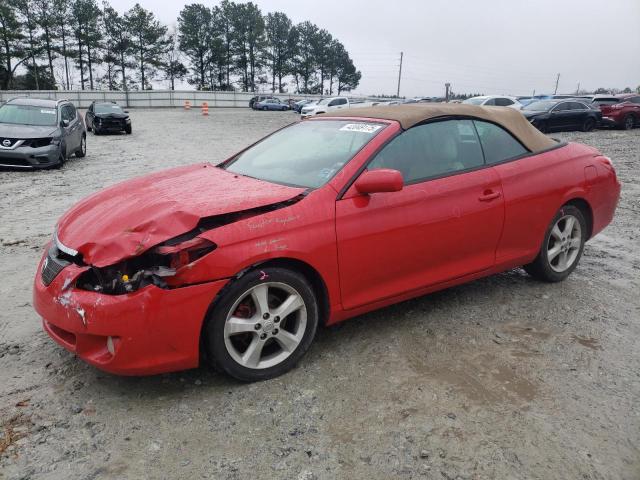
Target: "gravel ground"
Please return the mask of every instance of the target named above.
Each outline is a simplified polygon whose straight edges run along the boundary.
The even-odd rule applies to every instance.
[[[212,110],[209,118],[178,110],[132,110],[134,135],[89,136],[87,158],[70,160],[61,171],[0,172],[1,223],[0,308],[0,479],[204,478],[355,479],[423,478],[444,479],[640,479],[640,355],[637,343],[640,333],[640,131],[599,131],[587,134],[571,132],[552,136],[589,143],[612,157],[624,186],[615,223],[588,244],[579,267],[567,281],[556,285],[538,283],[516,270],[393,306],[319,332],[316,342],[296,370],[274,380],[245,386],[205,369],[145,378],[119,378],[89,367],[53,343],[43,332],[31,304],[31,283],[37,261],[58,217],[81,197],[118,181],[172,166],[206,160],[217,161],[296,117],[292,114],[243,110]]]

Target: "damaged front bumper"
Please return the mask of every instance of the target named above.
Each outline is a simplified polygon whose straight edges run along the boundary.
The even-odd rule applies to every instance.
[[[0,167],[6,168],[29,169],[46,168],[58,164],[61,154],[59,145],[49,145],[41,147],[35,148],[24,146],[20,146],[9,149],[5,148],[0,148]]]
[[[66,265],[47,286],[42,276],[44,262],[47,257],[46,252],[40,263],[35,277],[33,293],[33,306],[43,319],[43,328],[55,341],[87,362],[107,372],[124,375],[148,375],[198,367],[200,354],[199,344],[202,325],[209,307],[217,294],[226,283],[226,279],[170,289],[162,289],[150,284],[134,292],[120,295],[112,295],[75,288],[75,280],[89,268],[73,264]]]

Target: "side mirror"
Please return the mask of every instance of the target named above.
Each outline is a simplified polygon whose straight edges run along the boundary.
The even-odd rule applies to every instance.
[[[66,127],[65,128],[69,126],[70,122],[68,120],[64,119],[60,121],[60,123],[62,127]]]
[[[362,173],[355,183],[355,188],[359,193],[366,194],[388,192],[394,192],[402,190],[404,182],[401,172],[391,169],[378,169],[376,170],[366,171]]]

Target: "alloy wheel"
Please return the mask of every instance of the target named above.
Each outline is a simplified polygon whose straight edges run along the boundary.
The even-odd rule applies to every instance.
[[[278,282],[265,282],[254,286],[240,295],[229,311],[224,327],[224,341],[226,349],[233,360],[244,367],[254,369],[263,369],[275,366],[287,359],[297,348],[303,339],[307,324],[307,313],[305,303],[299,292],[289,285]]]
[[[630,130],[633,129],[634,125],[634,117],[630,115],[628,115],[625,119],[624,123],[624,127],[626,130]]]
[[[547,246],[547,259],[552,270],[556,272],[561,273],[569,269],[575,262],[579,255],[582,243],[582,229],[580,223],[577,218],[572,215],[565,215],[558,220],[551,231]]]

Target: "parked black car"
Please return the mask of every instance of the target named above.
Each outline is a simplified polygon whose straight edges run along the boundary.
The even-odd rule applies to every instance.
[[[521,113],[537,128],[543,132],[562,130],[574,130],[579,129],[586,132],[590,131],[600,124],[602,117],[600,110],[591,106],[583,100],[579,99],[550,99],[537,101],[531,103],[522,108]]]
[[[120,132],[124,131],[128,134],[132,134],[132,124],[127,111],[122,110],[122,108],[114,102],[94,102],[91,103],[85,115],[85,121],[87,129],[97,135],[108,132]]]
[[[69,156],[84,157],[86,153],[86,133],[84,124],[74,105],[69,100],[52,100],[25,98],[14,98],[0,106],[0,167],[25,168],[37,168],[60,167]]]

